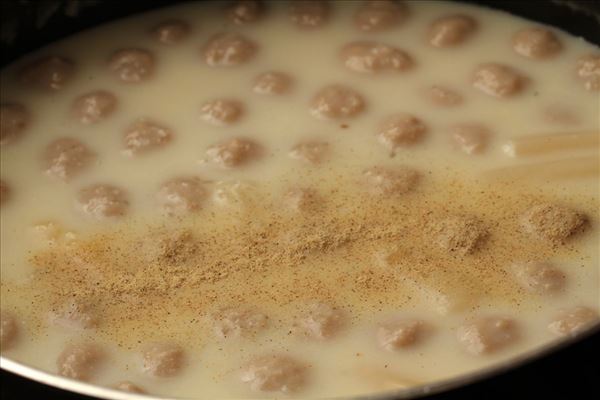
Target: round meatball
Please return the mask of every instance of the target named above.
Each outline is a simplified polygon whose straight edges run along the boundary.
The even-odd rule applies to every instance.
[[[370,0],[363,3],[357,10],[354,15],[354,25],[360,30],[366,32],[378,32],[388,30],[401,24],[406,18],[408,14],[408,9],[405,4],[394,0]]]
[[[220,33],[211,37],[205,45],[203,49],[203,54],[206,64],[212,67],[233,67],[250,61],[256,55],[258,48],[255,43],[240,34],[226,33]]]
[[[508,66],[496,63],[487,63],[480,65],[476,68],[472,78],[472,82],[474,87],[484,93],[493,97],[500,98],[505,98],[513,96],[522,91],[525,85],[526,80],[521,74],[514,69]]]
[[[290,3],[289,15],[292,22],[298,27],[302,29],[312,29],[317,28],[325,24],[329,18],[330,8],[327,2],[322,0],[297,0]]]
[[[354,117],[361,113],[365,108],[365,101],[362,95],[353,89],[342,85],[329,85],[319,90],[310,102],[310,111],[313,116],[320,119],[341,119]]]
[[[84,94],[75,99],[72,105],[72,112],[76,119],[85,124],[94,124],[110,116],[116,110],[117,104],[117,98],[113,93],[103,90],[99,90]]]
[[[464,123],[452,126],[450,130],[452,142],[455,148],[469,155],[479,154],[486,150],[491,134],[488,128],[482,125],[474,123]]]
[[[401,147],[408,147],[420,143],[423,139],[427,131],[426,125],[417,117],[407,114],[398,114],[386,118],[380,126],[377,133],[377,137],[380,143],[389,149],[394,152]]]
[[[521,219],[521,226],[525,232],[532,236],[546,241],[552,244],[562,244],[576,234],[584,230],[587,224],[587,218],[584,214],[569,208],[560,205],[552,204],[538,204],[528,209],[523,215]]]
[[[235,123],[242,117],[244,109],[241,101],[229,99],[218,99],[209,101],[203,104],[200,109],[200,119],[217,126],[229,125]]]
[[[478,218],[467,215],[453,215],[432,223],[431,228],[435,241],[441,248],[451,253],[454,253],[462,256],[472,254],[484,244],[488,237],[489,233],[486,227]]]
[[[339,334],[346,324],[346,316],[343,311],[328,304],[320,303],[314,303],[309,305],[298,321],[298,325],[304,334],[313,339],[320,340],[325,340],[330,339]]]
[[[307,366],[293,358],[286,355],[274,355],[257,356],[253,359],[242,368],[241,378],[242,382],[248,384],[252,390],[262,392],[271,392],[290,393],[295,392],[303,388],[306,383],[307,375]]]
[[[123,153],[128,156],[134,156],[158,150],[169,144],[172,140],[174,135],[171,129],[159,123],[146,119],[140,119],[126,129],[124,136],[124,149]]]
[[[251,205],[256,205],[262,199],[257,196],[257,186],[251,182],[240,180],[225,180],[215,182],[212,198],[213,202],[218,206],[238,210],[246,209]]]
[[[472,36],[477,27],[477,23],[475,19],[466,15],[452,15],[439,18],[433,22],[429,29],[428,36],[428,41],[432,46],[441,48],[452,47],[462,44]]]
[[[578,77],[583,83],[585,89],[589,91],[600,91],[600,54],[590,54],[580,57],[577,61],[576,72]]]
[[[368,41],[360,41],[350,43],[344,46],[341,51],[341,57],[344,64],[349,70],[362,73],[375,73],[389,71],[395,71],[400,72],[408,70],[413,64],[411,57],[404,51],[395,47],[380,43]]]
[[[188,37],[191,29],[188,23],[182,20],[175,19],[162,22],[153,28],[151,32],[154,38],[160,43],[166,45],[174,45],[180,43]]]
[[[48,56],[36,60],[28,64],[20,70],[19,75],[20,80],[27,85],[33,88],[45,91],[56,91],[62,89],[67,82],[72,79],[74,72],[74,63],[70,60],[66,58],[58,56]]]
[[[75,138],[64,137],[51,142],[46,148],[43,154],[43,164],[44,172],[51,177],[64,181],[68,181],[89,168],[96,157],[95,153],[84,144]]]
[[[416,345],[422,338],[425,325],[422,321],[411,319],[403,319],[381,324],[377,332],[377,339],[381,347],[386,350],[391,352],[396,351]]]
[[[206,152],[209,160],[210,161],[224,168],[231,168],[245,165],[261,156],[263,152],[262,146],[252,140],[244,138],[232,138],[209,147]]]
[[[289,153],[289,156],[294,159],[302,161],[308,164],[317,165],[325,161],[329,156],[331,151],[329,143],[320,141],[308,141],[299,143],[293,147]]]
[[[104,352],[97,345],[90,343],[77,343],[67,345],[58,357],[57,364],[58,374],[68,378],[84,381],[89,381],[93,376],[105,357]]]
[[[479,355],[496,352],[515,342],[519,336],[518,326],[514,320],[501,317],[480,317],[471,322],[459,327],[456,333],[459,342],[467,352],[475,355]]]
[[[202,180],[197,177],[178,177],[167,181],[161,185],[157,195],[157,198],[160,205],[167,213],[174,214],[183,214],[197,211],[202,208],[203,203],[206,199],[208,193]]]
[[[125,215],[129,206],[128,196],[124,190],[115,186],[103,184],[96,184],[84,188],[79,191],[77,198],[78,205],[84,213],[91,217],[98,219],[117,217]]]
[[[23,105],[14,103],[2,103],[0,106],[0,145],[4,146],[18,139],[26,129],[30,123],[30,115],[27,109]]]
[[[413,191],[416,187],[420,178],[419,172],[411,167],[403,166],[396,166],[394,169],[376,166],[366,169],[363,173],[364,181],[367,187],[368,191],[376,195],[388,196],[395,195],[402,195]]]
[[[123,83],[138,83],[146,81],[153,75],[155,68],[155,57],[150,51],[143,49],[137,49],[136,48],[119,50],[113,53],[110,58],[108,66],[110,71]]]
[[[253,91],[258,94],[267,95],[281,95],[288,92],[292,83],[292,79],[289,75],[280,72],[270,71],[261,74],[255,78],[253,86]]]
[[[54,324],[70,330],[79,330],[96,328],[99,323],[99,317],[91,304],[74,300],[68,302],[58,309],[50,312],[49,319]]]
[[[248,337],[254,335],[263,330],[268,326],[268,317],[261,313],[248,308],[227,308],[214,313],[212,316],[214,331],[217,337],[221,339],[244,337]]]
[[[0,311],[0,350],[4,351],[8,349],[14,345],[18,337],[19,333],[19,327],[16,316],[10,312],[6,311]]]
[[[7,183],[2,180],[0,180],[0,204],[4,204],[8,200],[11,195],[11,190]]]
[[[520,30],[512,37],[512,45],[515,52],[522,56],[536,60],[541,60],[551,58],[557,55],[562,49],[562,44],[553,32],[544,28],[538,27],[533,27]]]
[[[516,263],[511,267],[516,280],[523,288],[530,292],[538,294],[543,294],[554,293],[560,291],[564,288],[566,280],[566,275],[560,270],[548,262],[533,261],[533,262]]]
[[[459,105],[463,103],[463,96],[455,90],[442,86],[436,85],[432,85],[425,93],[427,98],[431,104],[440,107],[454,107]]]
[[[150,344],[142,350],[143,365],[142,368],[145,373],[157,377],[172,377],[180,373],[184,366],[185,362],[185,352],[179,345],[172,343],[160,342]]]
[[[237,0],[226,7],[226,15],[229,20],[235,24],[241,25],[258,21],[265,15],[265,7],[262,1],[254,0]]]
[[[544,121],[553,124],[561,125],[565,126],[576,125],[580,124],[581,122],[577,108],[575,105],[571,106],[567,106],[560,104],[551,104],[546,106],[541,109],[541,115]]]
[[[302,212],[304,213],[312,211],[318,208],[320,201],[320,197],[316,190],[309,188],[293,188],[284,193],[284,203],[287,208],[295,212]]]
[[[563,310],[557,314],[553,321],[548,325],[548,329],[554,334],[561,337],[574,336],[586,330],[600,321],[600,318],[597,312],[585,306],[579,306],[569,309]]]
[[[129,381],[121,381],[114,385],[114,388],[121,391],[132,393],[142,394],[146,394],[147,392],[138,386],[133,383]]]

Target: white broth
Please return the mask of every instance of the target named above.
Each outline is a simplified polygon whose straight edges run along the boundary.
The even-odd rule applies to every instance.
[[[182,4],[110,23],[52,44],[4,68],[1,73],[1,267],[2,356],[46,371],[108,387],[160,396],[195,398],[331,397],[375,393],[433,382],[489,367],[559,339],[579,334],[597,322],[600,304],[598,259],[600,98],[600,48],[562,31],[495,10],[450,2],[250,2]]]

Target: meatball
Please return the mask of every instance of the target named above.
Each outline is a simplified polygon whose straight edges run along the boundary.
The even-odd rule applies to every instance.
[[[380,143],[389,149],[394,153],[400,147],[407,147],[412,146],[422,141],[427,131],[426,125],[417,117],[407,114],[398,114],[386,118],[380,126],[377,133],[377,137]]]
[[[525,289],[530,292],[540,294],[554,293],[562,290],[565,286],[566,276],[563,272],[548,262],[532,261],[534,262],[525,262],[517,263],[512,266],[512,271],[518,283]]]
[[[600,91],[600,54],[590,54],[580,57],[577,61],[576,72],[578,77],[583,83],[585,89],[589,91]]]
[[[110,116],[116,110],[117,104],[117,98],[113,93],[103,90],[99,90],[84,94],[76,98],[72,105],[72,112],[76,119],[85,124],[94,124]]]
[[[57,364],[58,374],[65,377],[83,381],[87,381],[91,379],[105,357],[104,352],[96,344],[85,343],[76,343],[67,345],[58,357]]]
[[[517,94],[522,91],[526,81],[522,75],[514,69],[508,66],[496,63],[486,63],[480,65],[476,68],[472,78],[472,82],[474,87],[484,93],[497,98],[506,98]]]
[[[48,56],[36,60],[23,67],[19,73],[19,79],[27,85],[33,88],[45,91],[54,91],[62,89],[67,82],[71,79],[74,73],[74,63],[70,60],[66,58],[58,56]]]
[[[316,190],[309,188],[294,188],[287,191],[284,195],[284,203],[288,209],[297,212],[309,212],[315,210],[318,206],[320,202],[320,197]]]
[[[344,46],[341,51],[341,58],[346,68],[353,71],[361,73],[375,73],[389,71],[393,71],[402,72],[408,70],[413,64],[411,57],[404,51],[395,47],[380,43],[368,41],[360,41],[350,43]]]
[[[262,1],[254,0],[237,0],[226,7],[226,17],[235,24],[240,25],[255,22],[262,18],[265,13],[265,7]]]
[[[96,158],[96,154],[80,141],[69,137],[64,137],[51,142],[46,148],[43,154],[43,167],[46,174],[56,179],[67,181],[73,178],[89,168],[92,163]]]
[[[504,348],[518,339],[519,334],[517,325],[514,320],[502,317],[490,317],[481,317],[474,320],[459,327],[456,333],[459,342],[467,352],[476,355],[491,353],[495,352]]]
[[[4,204],[10,198],[11,194],[11,190],[7,183],[1,180],[0,181],[0,204]]]
[[[452,47],[463,44],[467,40],[470,38],[477,28],[477,23],[475,19],[466,15],[452,15],[439,18],[433,22],[429,29],[428,36],[428,40],[431,45],[439,48]]]
[[[583,306],[579,306],[564,310],[558,313],[552,322],[548,325],[548,329],[554,334],[561,337],[574,336],[586,330],[600,321],[598,313],[590,308]]]
[[[78,205],[84,213],[93,218],[100,219],[123,216],[126,212],[129,206],[128,196],[124,190],[115,186],[103,184],[96,184],[84,188],[79,191],[77,198]]]
[[[512,45],[515,52],[522,56],[536,60],[541,60],[551,58],[557,55],[562,49],[562,44],[552,31],[538,27],[533,27],[520,30],[512,37]]]
[[[587,217],[583,214],[570,208],[554,204],[538,204],[528,209],[523,215],[521,219],[521,226],[525,232],[532,236],[546,241],[553,244],[562,244],[576,234],[584,230],[587,224]]]
[[[253,91],[258,94],[267,95],[281,95],[288,92],[292,83],[292,78],[287,74],[279,72],[270,71],[261,74],[255,78],[253,86]]]
[[[400,350],[404,348],[410,347],[418,343],[422,338],[425,325],[422,321],[411,319],[403,319],[381,324],[378,329],[377,334],[377,339],[381,347],[386,350],[391,352]]]
[[[150,344],[142,350],[143,367],[142,368],[144,372],[156,377],[171,377],[180,373],[185,363],[185,352],[179,345],[172,343],[161,342]]]
[[[78,330],[96,328],[100,322],[97,314],[92,305],[88,303],[83,303],[76,300],[68,302],[57,310],[50,312],[49,319],[54,324],[70,330]]]
[[[376,166],[366,169],[363,173],[364,182],[371,193],[383,196],[402,195],[413,191],[418,183],[420,176],[419,171],[407,166],[396,166],[394,169]]]
[[[212,67],[233,67],[248,62],[254,57],[257,52],[258,48],[254,42],[239,34],[225,33],[220,33],[211,37],[205,45],[203,49],[203,54],[206,64]]]
[[[357,10],[354,15],[354,25],[360,30],[366,32],[377,32],[387,30],[397,26],[405,20],[408,14],[408,9],[405,4],[394,0],[370,0],[363,3]]]
[[[482,246],[489,236],[489,232],[483,223],[475,217],[467,215],[453,215],[444,219],[434,222],[431,227],[435,242],[443,249],[462,256],[472,254]]]
[[[259,200],[257,193],[257,186],[251,182],[236,180],[232,180],[230,181],[217,181],[214,188],[212,199],[215,204],[221,207],[224,207],[241,210],[252,204],[256,204]]]
[[[18,139],[29,125],[30,121],[30,115],[27,109],[23,105],[14,103],[2,103],[0,106],[0,145],[3,146],[12,142]]]
[[[289,155],[291,158],[302,161],[308,164],[317,165],[325,161],[329,156],[331,151],[329,143],[320,141],[308,141],[299,143],[290,150]]]
[[[180,43],[188,37],[190,32],[190,27],[188,23],[182,20],[175,19],[162,22],[153,28],[151,32],[154,38],[160,43],[166,45],[174,45]]]
[[[441,107],[454,107],[459,105],[463,103],[463,96],[456,91],[452,89],[445,87],[437,85],[432,85],[426,92],[426,96],[430,103],[436,106]]]
[[[274,355],[257,356],[244,366],[242,370],[241,377],[242,382],[247,383],[252,390],[262,392],[274,392],[289,393],[298,391],[305,385],[307,377],[307,366],[293,358],[286,355]]]
[[[155,67],[155,57],[150,51],[143,49],[137,49],[136,48],[119,50],[113,53],[109,59],[108,68],[122,83],[138,83],[146,81],[153,75]]]
[[[451,129],[451,139],[455,148],[469,155],[480,154],[486,149],[491,133],[485,126],[473,123],[464,123],[462,124],[454,125]]]
[[[322,303],[313,303],[308,306],[307,309],[299,319],[297,323],[302,332],[312,339],[321,340],[325,340],[330,339],[339,334],[346,324],[346,316],[343,311],[328,304]]]
[[[320,119],[339,119],[355,117],[363,111],[365,107],[365,101],[362,95],[353,89],[342,85],[329,85],[319,90],[310,102],[310,111],[313,116]]]
[[[17,339],[19,334],[19,327],[17,322],[17,318],[12,313],[5,311],[0,311],[0,350],[6,350],[13,346]]]
[[[121,381],[114,385],[114,389],[122,391],[132,393],[142,394],[146,394],[147,392],[138,386],[133,383],[129,381]]]
[[[200,111],[200,117],[205,121],[214,125],[220,126],[233,124],[239,120],[243,113],[243,105],[240,101],[229,99],[218,99],[216,100],[208,101],[201,106]]]
[[[248,337],[254,335],[263,330],[268,326],[268,317],[261,313],[248,308],[237,309],[235,308],[227,308],[217,312],[212,316],[214,331],[217,337],[221,339],[244,337]]]
[[[580,124],[581,122],[578,112],[576,111],[576,107],[571,106],[571,107],[558,104],[551,104],[544,107],[541,111],[542,118],[548,123],[567,126]]]
[[[317,28],[325,24],[329,18],[330,8],[327,2],[322,0],[297,0],[290,3],[289,14],[291,21],[298,27],[302,29],[312,29]]]
[[[38,235],[38,238],[50,245],[53,245],[60,242],[65,243],[74,241],[77,237],[77,233],[73,231],[67,230],[59,222],[51,220],[45,220],[33,224],[32,228],[34,233]]]
[[[223,168],[231,168],[245,165],[261,156],[263,152],[262,146],[252,140],[244,138],[232,138],[209,147],[206,152],[209,160]]]
[[[157,194],[157,198],[160,205],[167,213],[174,214],[183,214],[197,211],[202,208],[203,203],[206,199],[208,193],[202,180],[197,177],[178,177],[167,181],[162,184]]]
[[[128,156],[134,156],[154,151],[164,147],[172,141],[174,135],[171,129],[159,123],[146,119],[140,119],[127,128],[124,135],[124,148],[123,153]]]

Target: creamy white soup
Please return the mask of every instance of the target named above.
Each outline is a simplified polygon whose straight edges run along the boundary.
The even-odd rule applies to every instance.
[[[1,72],[1,356],[62,376],[125,391],[184,398],[318,398],[376,393],[434,382],[486,368],[554,341],[580,334],[597,323],[599,306],[598,216],[600,48],[559,30],[494,10],[450,2],[241,1],[230,3],[188,3],[113,22],[55,43],[6,66]]]

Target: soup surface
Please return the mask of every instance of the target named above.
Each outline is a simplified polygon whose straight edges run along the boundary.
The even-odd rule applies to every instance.
[[[186,4],[114,22],[57,42],[6,67],[1,74],[1,295],[2,356],[70,378],[127,391],[186,398],[332,397],[376,393],[434,382],[488,367],[556,340],[581,333],[597,322],[599,305],[598,218],[600,49],[564,32],[497,11],[449,2],[244,2]]]

